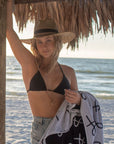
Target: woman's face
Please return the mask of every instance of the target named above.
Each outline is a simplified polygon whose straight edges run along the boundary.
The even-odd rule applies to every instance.
[[[53,53],[55,49],[55,44],[54,37],[52,36],[45,36],[43,37],[37,38],[36,41],[36,45],[39,52],[41,56],[45,58],[49,58]]]

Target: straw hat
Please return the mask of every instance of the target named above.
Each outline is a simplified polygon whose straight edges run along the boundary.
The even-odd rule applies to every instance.
[[[65,43],[72,41],[75,37],[75,34],[72,32],[65,32],[59,33],[57,27],[55,23],[52,19],[47,19],[43,20],[39,20],[38,22],[36,22],[34,30],[34,37],[29,39],[21,39],[21,41],[27,44],[32,44],[32,41],[37,38],[40,37],[51,35],[56,36],[61,36],[62,42]]]

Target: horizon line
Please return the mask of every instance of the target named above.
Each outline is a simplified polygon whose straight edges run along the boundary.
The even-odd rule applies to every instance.
[[[76,59],[74,58],[79,59],[107,59],[114,60],[114,58],[110,57],[112,58],[104,57],[74,57],[70,56],[72,57],[68,56],[69,57],[65,56],[60,56],[57,58],[71,58]],[[13,55],[6,55],[6,57],[16,57]]]

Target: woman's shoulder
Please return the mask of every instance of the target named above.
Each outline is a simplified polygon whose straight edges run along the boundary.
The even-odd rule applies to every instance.
[[[73,68],[67,65],[61,65],[63,71],[68,80],[69,80],[69,81],[71,85],[71,81],[76,79],[75,72]]]
[[[64,72],[65,71],[67,73],[74,73],[74,69],[71,67],[67,65],[60,64]]]

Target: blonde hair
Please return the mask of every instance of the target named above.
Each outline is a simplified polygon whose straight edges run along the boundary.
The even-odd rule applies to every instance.
[[[54,38],[55,44],[55,48],[54,52],[50,58],[50,61],[47,66],[46,64],[43,68],[42,66],[43,71],[47,71],[47,72],[51,70],[51,69],[55,64],[56,63],[59,56],[59,54],[62,48],[63,42],[62,44],[61,36],[53,36]],[[36,45],[36,40],[33,40],[33,42],[31,46],[31,50],[36,59],[37,66],[40,67],[42,64],[43,57],[40,55]]]

